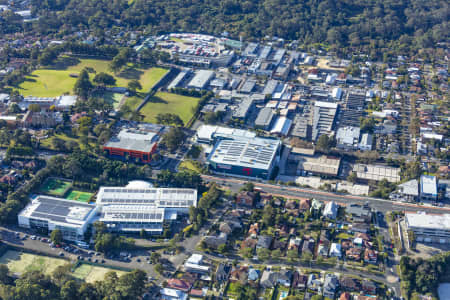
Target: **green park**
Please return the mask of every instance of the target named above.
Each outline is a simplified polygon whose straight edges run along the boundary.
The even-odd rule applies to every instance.
[[[52,66],[36,70],[26,77],[24,81],[19,86],[17,90],[21,94],[25,96],[46,97],[56,97],[65,94],[71,94],[79,73],[83,68],[91,68],[90,76],[92,80],[96,73],[104,72],[113,76],[116,80],[116,86],[121,87],[126,87],[131,80],[138,80],[142,87],[141,92],[147,92],[164,76],[167,70],[163,68],[142,68],[129,64],[119,72],[113,73],[109,68],[110,61],[98,59],[82,59],[64,56],[60,58]]]

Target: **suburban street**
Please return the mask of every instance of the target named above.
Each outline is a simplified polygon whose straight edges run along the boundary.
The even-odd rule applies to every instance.
[[[289,198],[314,198],[325,202],[334,201],[341,205],[346,205],[350,203],[358,203],[362,204],[369,202],[372,209],[383,212],[384,213],[390,211],[409,211],[414,212],[421,211],[429,213],[441,213],[444,211],[450,211],[450,207],[438,207],[398,202],[394,202],[390,200],[361,196],[355,196],[309,189],[294,187],[277,185],[258,182],[253,181],[255,187],[266,193]],[[228,178],[219,176],[202,175],[203,181],[214,181],[236,193],[242,186],[247,181],[243,179]]]

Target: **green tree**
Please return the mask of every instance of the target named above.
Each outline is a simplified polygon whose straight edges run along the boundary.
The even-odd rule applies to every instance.
[[[263,261],[268,260],[270,256],[270,252],[269,249],[264,248],[260,248],[256,250],[258,258],[258,259],[263,260]]]
[[[93,80],[93,82],[99,85],[106,86],[112,86],[116,84],[116,79],[111,75],[104,72],[101,72],[96,74]]]
[[[63,236],[61,230],[57,229],[54,229],[51,233],[50,238],[53,243],[57,244],[61,244],[63,240]]]
[[[324,153],[329,153],[329,152],[333,146],[333,139],[328,136],[329,135],[323,134],[318,138],[316,146],[318,150]]]
[[[76,82],[73,89],[74,93],[79,96],[83,99],[87,99],[93,87],[92,83],[90,82],[89,75],[85,67],[80,73]]]
[[[142,88],[142,86],[138,80],[132,79],[134,80],[129,81],[127,86],[128,90],[133,91],[131,92],[136,93],[137,90],[141,90]]]
[[[162,274],[164,271],[164,269],[161,263],[159,263],[155,265],[154,269],[157,273]]]

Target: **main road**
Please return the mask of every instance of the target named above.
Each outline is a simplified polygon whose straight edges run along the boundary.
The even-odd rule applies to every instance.
[[[400,202],[396,202],[389,200],[363,196],[357,196],[345,194],[329,192],[311,189],[271,184],[255,181],[252,182],[256,188],[266,193],[287,198],[314,198],[323,201],[334,201],[344,206],[350,203],[356,203],[363,204],[367,202],[370,204],[371,208],[381,212],[396,211],[406,211],[415,212],[420,211],[430,213],[443,213],[450,212],[450,207],[439,207]],[[218,176],[202,175],[202,179],[207,182],[215,182],[229,189],[234,192],[236,192],[248,181],[241,179]]]

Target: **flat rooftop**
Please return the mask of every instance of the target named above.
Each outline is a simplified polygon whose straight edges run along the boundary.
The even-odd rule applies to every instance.
[[[433,195],[437,195],[437,183],[436,178],[435,176],[423,175],[421,177],[421,192],[426,194]]]
[[[60,198],[39,195],[20,212],[19,216],[21,216],[33,219],[40,219],[62,224],[72,227],[81,227],[87,222],[90,214],[95,208],[96,206],[76,201],[68,200]]]
[[[382,179],[386,179],[390,182],[394,183],[400,181],[400,168],[396,168],[378,165],[356,164],[353,167],[353,172],[356,172],[357,178],[365,179],[368,180],[381,181]]]
[[[157,139],[157,134],[153,132],[146,131],[134,129],[122,129],[117,136],[111,138],[105,145],[105,147],[112,148],[117,148],[130,151],[149,152],[153,147]]]
[[[97,205],[147,205],[164,208],[164,207],[171,208],[188,208],[191,206],[196,206],[197,202],[197,190],[193,189],[175,188],[152,188],[138,189],[122,187],[100,187],[97,197]]]
[[[100,221],[105,222],[151,222],[158,223],[163,222],[164,218],[165,208],[159,208],[151,207],[144,205],[140,206],[136,205],[131,206],[125,205],[111,205],[103,208],[101,214]]]
[[[237,129],[226,127],[217,126],[209,125],[201,125],[197,130],[196,135],[198,139],[211,141],[217,137],[234,137],[238,136],[243,137],[253,138],[257,135],[255,133],[247,130]]]
[[[237,137],[234,139],[225,139],[217,142],[208,159],[212,162],[219,164],[232,165],[239,166],[262,169],[269,169],[274,159],[281,144],[280,140],[275,139],[259,138],[258,137],[252,138]]]
[[[423,213],[406,213],[406,222],[408,225],[408,227],[428,229],[443,230],[450,230],[450,214],[436,215],[431,215]]]
[[[336,157],[332,157],[324,155],[315,156],[314,157],[308,156],[302,156],[299,160],[298,169],[310,172],[330,175],[337,176],[340,167],[341,159]]]

